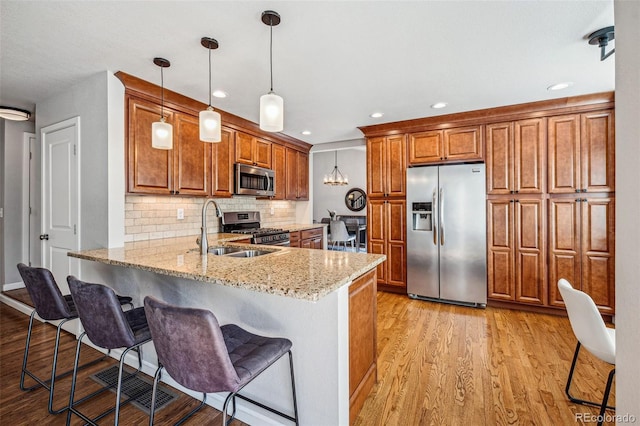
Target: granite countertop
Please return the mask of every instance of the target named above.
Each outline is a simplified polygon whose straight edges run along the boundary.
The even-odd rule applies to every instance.
[[[193,236],[162,239],[125,243],[124,247],[105,249],[86,250],[67,253],[72,257],[114,265],[139,269],[165,275],[211,283],[311,301],[316,301],[367,272],[386,260],[385,255],[273,246],[239,244],[232,241],[247,238],[236,234],[227,234],[222,233],[208,235],[209,246],[227,245],[255,249],[274,251],[265,255],[249,258],[237,258],[210,254],[202,256]],[[312,224],[303,229],[309,229],[321,226],[321,224]]]

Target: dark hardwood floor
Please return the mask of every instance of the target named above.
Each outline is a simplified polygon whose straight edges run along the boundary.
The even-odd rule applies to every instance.
[[[478,309],[412,300],[402,295],[378,292],[378,381],[356,420],[355,425],[522,425],[596,424],[587,420],[598,414],[598,409],[570,403],[563,392],[576,341],[566,317],[492,308]],[[26,393],[19,390],[18,384],[28,320],[26,316],[0,302],[0,424],[64,424],[64,415],[52,416],[46,410],[47,392],[42,389]],[[610,366],[582,350],[574,379],[574,394],[595,400],[600,400]],[[34,332],[33,369],[45,372],[50,364],[55,328],[39,322]],[[171,424],[197,404],[196,399],[183,395],[157,415],[158,424]],[[131,405],[122,410],[122,425],[145,424],[147,415]],[[189,424],[219,424],[219,412],[207,406]],[[62,367],[70,367],[75,347],[73,337],[65,333],[62,344]],[[57,389],[57,405],[64,403],[64,395],[69,389],[69,380],[63,379]],[[102,363],[83,372],[82,388],[94,384],[87,376],[107,365]],[[114,402],[113,394],[108,393],[94,408],[96,412]],[[11,297],[24,299],[26,292],[12,291]],[[89,359],[92,351],[86,349],[84,355]],[[615,405],[615,390],[609,403]],[[309,424],[301,413],[302,425]],[[114,421],[111,415],[103,423]],[[75,417],[73,424],[81,424]]]

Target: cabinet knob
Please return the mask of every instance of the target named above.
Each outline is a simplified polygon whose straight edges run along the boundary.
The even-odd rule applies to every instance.
[[[582,191],[579,189],[575,189],[576,194],[577,193],[580,193]]]

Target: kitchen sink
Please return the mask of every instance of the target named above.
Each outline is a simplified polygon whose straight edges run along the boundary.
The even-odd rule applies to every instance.
[[[255,257],[264,255],[275,252],[273,251],[275,250],[244,250],[228,254],[229,257],[238,257],[242,258]]]
[[[224,255],[239,252],[243,250],[242,248],[234,247],[219,246],[217,247],[210,247],[208,248],[208,252],[209,254],[218,255]]]

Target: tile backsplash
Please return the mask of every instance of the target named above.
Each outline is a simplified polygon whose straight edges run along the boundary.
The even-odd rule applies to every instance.
[[[125,195],[125,242],[193,235],[200,235],[202,207],[205,199],[200,197],[157,196],[144,195]],[[294,223],[296,219],[296,203],[292,201],[263,200],[248,196],[239,196],[231,198],[215,198],[216,202],[222,211],[237,211],[256,210],[261,212],[261,225],[267,227],[279,227]],[[210,233],[219,232],[220,224],[220,219],[215,217],[214,207],[210,205],[207,216],[207,227]],[[184,209],[184,219],[178,219],[178,209]]]

